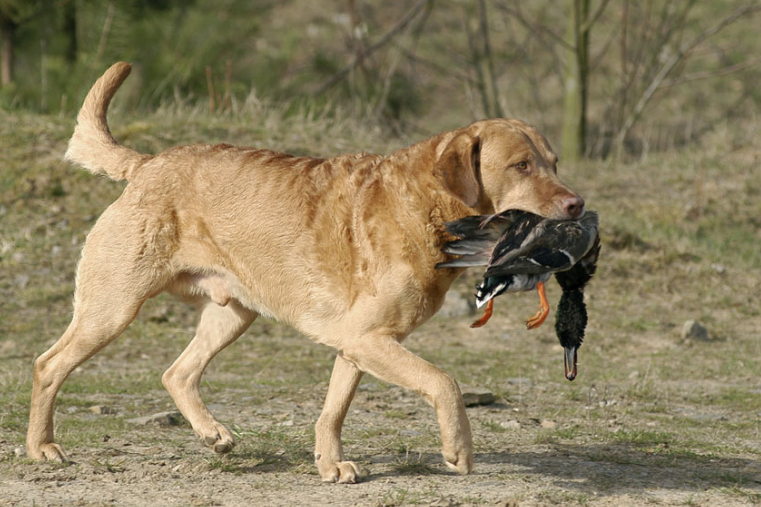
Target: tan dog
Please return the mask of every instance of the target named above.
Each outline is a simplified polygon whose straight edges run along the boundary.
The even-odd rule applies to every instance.
[[[195,337],[161,379],[195,432],[217,453],[229,452],[235,443],[232,434],[212,416],[200,397],[199,384],[204,369],[216,354],[239,337],[260,313],[288,323],[315,341],[339,350],[322,413],[316,425],[316,463],[323,481],[354,482],[364,473],[358,465],[344,459],[340,438],[343,421],[363,372],[421,394],[434,407],[440,426],[444,460],[451,469],[464,474],[472,471],[473,453],[470,428],[459,387],[452,377],[405,349],[399,342],[437,311],[460,269],[435,270],[436,263],[446,260],[439,248],[448,238],[441,224],[468,215],[517,208],[556,218],[578,217],[585,202],[561,182],[556,174],[557,157],[539,131],[521,121],[500,119],[477,122],[465,128],[444,133],[387,156],[358,154],[319,159],[226,145],[197,145],[172,148],[152,157],[116,144],[106,124],[106,111],[111,99],[130,71],[128,63],[116,63],[96,82],[85,100],[65,158],[92,171],[129,182],[121,196],[103,213],[87,237],[78,269],[73,320],[59,341],[35,361],[27,452],[32,459],[66,460],[63,449],[54,442],[53,419],[55,397],[62,383],[75,368],[115,339],[131,323],[145,301],[166,290],[196,304],[202,313]]]

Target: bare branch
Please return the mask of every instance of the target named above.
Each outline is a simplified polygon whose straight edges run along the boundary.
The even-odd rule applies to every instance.
[[[501,10],[517,18],[517,19],[531,30],[535,32],[546,32],[554,40],[562,46],[571,51],[575,51],[575,46],[567,41],[562,37],[546,26],[534,23],[527,19],[519,9],[514,9],[505,5],[501,2],[497,2],[496,4]]]
[[[419,56],[408,49],[402,48],[401,51],[408,59],[416,63],[419,63],[428,67],[442,74],[450,77],[454,77],[475,86],[475,82],[471,76],[455,67],[451,66],[442,65],[432,60],[429,60]]]
[[[739,63],[714,70],[695,72],[681,77],[681,78],[669,80],[664,80],[658,88],[664,88],[676,86],[688,82],[727,75],[747,69],[761,63],[761,57],[754,57]]]
[[[318,89],[316,94],[320,94],[325,92],[343,79],[366,58],[385,45],[389,42],[407,26],[416,16],[420,10],[434,0],[419,0],[391,30],[384,35],[380,40],[363,51],[348,65],[339,71]]]
[[[595,12],[591,15],[579,29],[583,32],[588,32],[601,16],[608,4],[610,0],[602,0]]]
[[[681,46],[660,68],[625,121],[616,137],[616,145],[621,148],[626,137],[634,124],[639,118],[645,107],[672,69],[696,47],[707,39],[714,35],[746,14],[751,14],[761,10],[761,6],[755,3],[738,8],[715,25],[700,34],[689,42]]]
[[[616,38],[619,34],[616,30],[612,30],[606,41],[603,44],[601,48],[596,55],[591,56],[590,59],[589,68],[590,72],[595,69],[596,69],[607,53],[610,47]]]

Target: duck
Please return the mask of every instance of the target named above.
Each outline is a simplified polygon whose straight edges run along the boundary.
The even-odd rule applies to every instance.
[[[507,210],[497,214],[471,216],[443,224],[448,233],[458,238],[443,245],[442,252],[460,257],[436,264],[437,269],[487,266],[483,278],[476,288],[476,304],[479,309],[486,304],[484,315],[470,325],[474,328],[482,327],[492,317],[494,298],[504,293],[537,290],[540,301],[539,311],[526,321],[527,329],[535,329],[545,321],[550,311],[545,292],[545,284],[553,274],[563,290],[556,319],[556,333],[565,353],[566,379],[573,380],[577,373],[577,352],[583,340],[587,322],[587,314],[583,296],[584,288],[595,272],[600,250],[598,229],[600,216],[594,211],[586,211],[580,218],[567,220],[551,219],[521,210]]]

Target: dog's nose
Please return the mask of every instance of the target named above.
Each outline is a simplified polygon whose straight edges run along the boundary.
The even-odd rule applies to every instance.
[[[579,196],[565,197],[562,202],[562,207],[569,217],[574,219],[579,218],[583,214],[584,210],[585,203],[583,199]]]

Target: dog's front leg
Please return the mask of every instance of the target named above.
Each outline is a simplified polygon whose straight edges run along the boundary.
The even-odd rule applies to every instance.
[[[442,443],[442,453],[446,464],[455,471],[462,474],[471,473],[473,465],[473,448],[471,431],[460,389],[454,378],[406,349],[393,336],[379,335],[371,335],[352,340],[342,350],[343,357],[363,371],[371,374],[382,380],[392,383],[421,394],[435,409],[440,428]]]
[[[344,461],[341,439],[341,434],[343,422],[362,376],[362,372],[355,366],[338,354],[335,362],[323,410],[316,424],[315,431],[315,460],[323,482],[354,483],[368,473],[362,467],[352,461]]]

